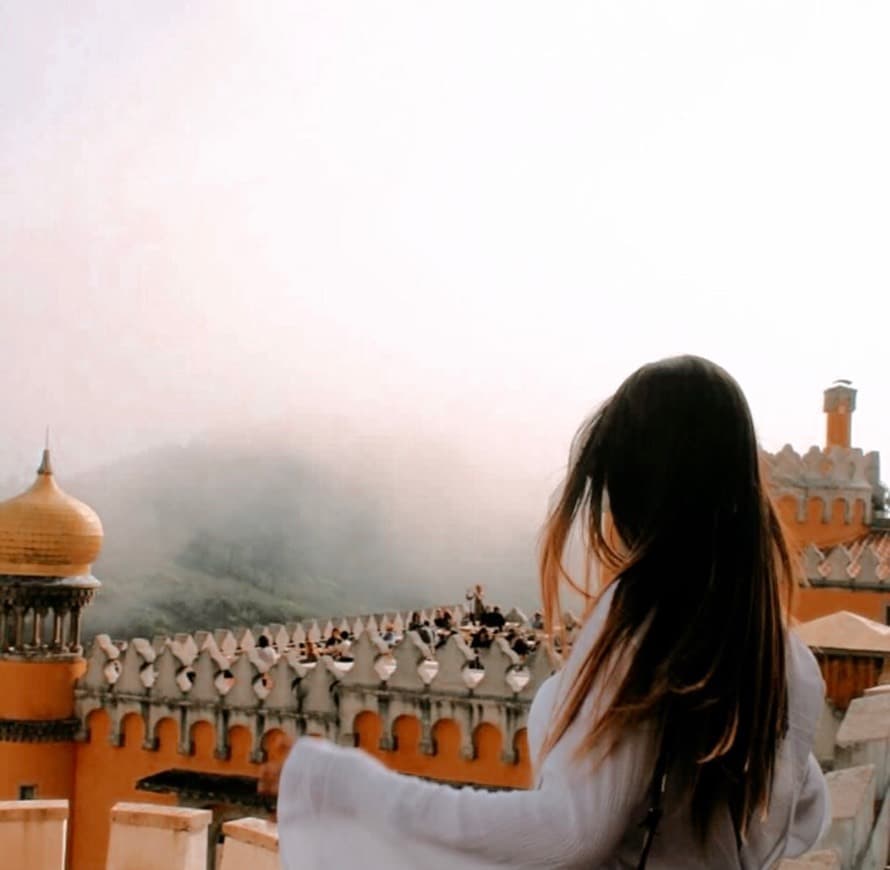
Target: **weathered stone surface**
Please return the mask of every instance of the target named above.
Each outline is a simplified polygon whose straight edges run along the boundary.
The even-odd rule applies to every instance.
[[[856,869],[869,841],[874,820],[875,784],[875,770],[871,764],[831,772],[826,775],[832,810],[832,821],[828,832],[819,846],[836,850],[841,857],[841,866],[846,870]]]
[[[874,766],[877,794],[882,796],[890,782],[890,693],[877,693],[852,700],[836,735],[835,766],[839,768],[849,768],[864,765]]]

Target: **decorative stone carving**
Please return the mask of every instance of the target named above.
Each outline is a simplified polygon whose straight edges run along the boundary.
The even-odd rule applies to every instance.
[[[345,621],[350,628],[363,627],[350,647],[352,662],[337,661],[324,654],[314,663],[302,660],[298,640],[320,630],[316,622],[153,638],[136,638],[122,645],[104,636],[96,637],[87,655],[86,671],[75,689],[77,719],[67,733],[85,738],[87,716],[99,707],[108,710],[112,719],[111,742],[121,741],[123,718],[133,712],[145,721],[145,748],[156,748],[155,729],[160,720],[171,717],[178,721],[182,753],[190,751],[190,731],[200,721],[212,722],[216,733],[216,752],[221,758],[228,754],[228,729],[243,723],[252,733],[252,754],[260,758],[263,735],[274,728],[295,736],[309,731],[352,744],[354,718],[365,710],[380,715],[384,725],[382,745],[392,743],[392,725],[400,715],[416,716],[421,723],[421,752],[434,752],[433,734],[436,722],[445,718],[459,723],[462,751],[471,757],[474,731],[482,721],[503,729],[504,760],[515,760],[514,736],[523,726],[534,690],[554,669],[543,646],[523,660],[499,640],[479,657],[457,633],[435,651],[412,631],[391,647],[377,635],[375,618],[351,618]],[[274,659],[260,657],[255,638],[270,637],[276,653]],[[394,624],[397,614],[381,615],[384,624]],[[342,625],[343,620],[331,620],[331,627]]]
[[[849,547],[839,545],[822,551],[812,545],[806,547],[803,554],[803,569],[806,579],[814,586],[828,585],[861,588],[886,588],[890,575],[890,548],[885,546],[879,550],[876,544],[878,535],[874,535]]]
[[[79,718],[63,718],[65,719],[45,720],[0,719],[0,741],[25,743],[42,742],[65,742],[74,740],[80,729],[81,724]]]

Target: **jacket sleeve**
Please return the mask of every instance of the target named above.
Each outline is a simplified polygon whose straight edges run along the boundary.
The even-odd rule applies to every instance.
[[[645,735],[628,736],[592,771],[583,760],[566,768],[564,764],[572,741],[566,742],[567,734],[545,761],[540,773],[540,787],[530,791],[494,792],[436,784],[397,774],[361,750],[336,747],[322,740],[300,739],[284,767],[279,796],[279,826],[286,827],[336,815],[354,818],[366,826],[453,852],[456,859],[462,856],[484,862],[526,868],[565,868],[597,866],[612,854],[625,831],[645,802],[648,780],[643,765],[648,756]]]
[[[825,778],[815,757],[810,754],[792,819],[785,854],[790,857],[796,857],[811,849],[826,833],[831,821],[830,799]]]
[[[455,856],[490,864],[503,864],[518,868],[585,868],[598,865],[610,857],[629,826],[642,819],[654,760],[652,728],[643,726],[623,735],[611,752],[596,765],[589,756],[578,757],[576,750],[611,693],[594,686],[577,717],[536,770],[538,787],[529,791],[492,792],[433,783],[395,773],[361,750],[335,746],[325,741],[303,738],[297,742],[283,769],[279,793],[279,830],[334,816],[354,818],[365,828],[386,831],[407,840],[447,850]],[[572,655],[563,670],[561,685],[569,686],[597,637],[609,605],[609,597],[604,597],[576,640]]]

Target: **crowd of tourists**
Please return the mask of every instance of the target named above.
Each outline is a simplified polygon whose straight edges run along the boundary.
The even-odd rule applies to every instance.
[[[453,635],[459,635],[477,655],[482,650],[489,649],[496,640],[502,638],[521,661],[542,642],[544,625],[541,613],[537,612],[530,618],[514,608],[505,615],[500,606],[487,604],[483,587],[477,584],[466,593],[468,606],[454,609],[443,607],[435,608],[432,616],[420,611],[414,611],[403,627],[392,620],[386,621],[379,627],[379,638],[392,649],[402,641],[406,632],[413,632],[433,651],[443,647]],[[356,638],[348,629],[335,627],[317,641],[307,639],[299,644],[300,661],[309,664],[317,662],[321,656],[328,656],[338,662],[348,663],[353,661],[352,646]],[[273,653],[269,640],[262,636],[258,645],[263,647],[267,656]],[[569,629],[573,623],[569,617]]]

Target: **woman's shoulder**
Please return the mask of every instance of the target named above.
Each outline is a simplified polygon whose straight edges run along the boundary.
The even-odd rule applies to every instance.
[[[792,627],[788,632],[788,659],[789,677],[809,685],[817,686],[820,691],[824,691],[824,684],[819,665],[814,655],[808,646],[799,636]]]
[[[794,630],[788,630],[787,656],[787,669],[790,714],[793,724],[814,731],[823,712],[825,696],[825,685],[818,662],[810,649]]]

